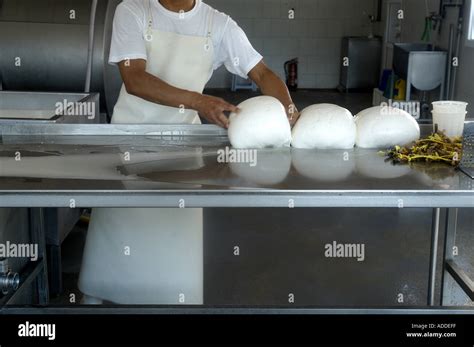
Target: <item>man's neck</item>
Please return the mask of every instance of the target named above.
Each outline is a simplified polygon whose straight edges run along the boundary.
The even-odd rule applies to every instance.
[[[179,12],[183,11],[186,12],[190,11],[194,8],[195,4],[195,0],[159,0],[159,1],[162,5],[164,7],[170,11],[175,12]]]

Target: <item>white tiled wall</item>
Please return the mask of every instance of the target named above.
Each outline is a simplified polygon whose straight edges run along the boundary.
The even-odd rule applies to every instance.
[[[338,86],[339,79],[341,40],[342,36],[355,36],[368,35],[370,28],[368,14],[375,14],[376,0],[203,0],[220,11],[228,14],[243,28],[253,45],[264,57],[265,62],[278,74],[283,78],[284,74],[283,65],[285,61],[298,57],[300,62],[299,69],[299,88],[334,88]],[[208,86],[212,88],[230,87],[231,75],[222,67],[214,75]],[[287,15],[291,8],[295,8],[295,19],[290,20]]]

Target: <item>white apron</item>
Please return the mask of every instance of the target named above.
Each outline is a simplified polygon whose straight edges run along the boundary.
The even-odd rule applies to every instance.
[[[105,208],[93,210],[84,253],[79,282],[79,289],[86,295],[120,304],[203,304],[203,224],[202,209],[159,209],[129,208],[123,209]],[[152,19],[150,6],[148,29],[144,35],[147,45],[147,71],[173,86],[201,93],[212,73],[213,63],[213,48],[211,36],[212,13],[209,22],[209,28],[207,37],[186,36],[152,29]],[[112,123],[144,123],[201,124],[197,112],[193,110],[185,110],[158,105],[128,94],[123,86],[114,111]]]

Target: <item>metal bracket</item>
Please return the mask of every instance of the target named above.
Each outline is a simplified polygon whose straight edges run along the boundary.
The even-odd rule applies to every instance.
[[[455,280],[458,284],[469,297],[470,299],[474,301],[474,281],[452,260],[447,260],[445,263],[446,269]]]

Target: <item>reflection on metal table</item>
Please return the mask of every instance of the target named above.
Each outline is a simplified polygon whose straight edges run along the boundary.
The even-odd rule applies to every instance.
[[[226,162],[225,148],[229,145],[225,131],[213,126],[162,126],[150,125],[134,126],[112,125],[31,125],[6,125],[1,128],[0,163],[0,206],[17,207],[62,207],[70,205],[70,200],[74,198],[76,207],[178,207],[181,199],[185,199],[186,207],[288,207],[289,201],[297,207],[474,207],[474,192],[471,178],[462,172],[443,164],[394,165],[384,160],[377,150],[324,151],[285,149],[265,149],[256,151],[255,162]]]

